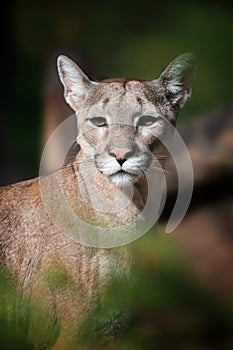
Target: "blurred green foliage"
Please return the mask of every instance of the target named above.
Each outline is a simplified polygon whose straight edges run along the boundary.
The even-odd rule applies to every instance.
[[[179,350],[188,349],[192,350],[201,349],[230,349],[232,338],[232,307],[229,300],[221,298],[206,289],[195,280],[186,265],[186,261],[179,247],[166,236],[153,231],[131,245],[135,262],[133,271],[129,280],[125,279],[113,281],[106,293],[102,295],[102,301],[91,314],[79,332],[81,339],[77,340],[77,349],[126,349],[138,349]],[[34,349],[28,339],[28,318],[32,316],[35,321],[34,335],[43,340],[43,331],[46,332],[47,341],[51,344],[58,334],[58,329],[50,328],[50,333],[45,326],[48,322],[46,312],[38,305],[28,309],[28,304],[4,276],[0,285],[1,306],[1,322],[0,335],[1,349],[16,350]],[[56,271],[53,278],[51,271],[51,279],[57,278]],[[42,326],[38,330],[38,324]],[[32,330],[30,336],[33,337]],[[51,335],[51,340],[47,334]]]
[[[133,252],[134,267],[130,281],[125,280],[113,282],[106,295],[107,304],[103,307],[98,307],[87,322],[86,329],[84,335],[89,342],[90,349],[103,347],[104,342],[99,334],[94,331],[97,323],[106,336],[113,337],[114,332],[108,334],[106,325],[110,326],[112,331],[114,322],[117,332],[119,324],[123,322],[123,330],[119,341],[110,345],[108,349],[149,349],[163,350],[204,349],[229,349],[232,341],[232,327],[233,315],[230,300],[224,299],[209,291],[197,281],[191,273],[180,247],[163,234],[152,230],[151,232],[131,245]],[[112,317],[107,318],[108,311],[112,312]],[[125,318],[128,313],[129,319]]]
[[[27,312],[27,305],[23,302],[22,298],[17,290],[15,285],[12,282],[7,276],[6,274],[1,271],[0,278],[0,301],[1,299],[0,308],[0,346],[2,350],[22,350],[20,349],[28,350],[32,350],[33,346],[27,339],[27,321],[28,317]]]

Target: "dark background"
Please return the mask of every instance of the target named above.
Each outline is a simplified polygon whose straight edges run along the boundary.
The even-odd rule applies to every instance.
[[[232,160],[232,94],[233,88],[232,1],[154,1],[150,0],[138,1],[127,0],[86,2],[82,1],[23,1],[7,1],[1,5],[2,18],[1,23],[2,48],[1,53],[1,91],[0,184],[5,184],[38,175],[40,156],[45,142],[51,131],[46,125],[52,121],[53,126],[72,112],[63,101],[62,90],[56,71],[56,57],[60,54],[66,54],[77,61],[93,78],[110,77],[156,78],[172,59],[184,52],[192,52],[196,55],[197,71],[192,97],[181,113],[179,127],[190,151],[194,166],[195,188],[192,204],[182,224],[169,236],[164,233],[164,226],[168,215],[166,211],[158,227],[132,245],[135,261],[136,288],[132,292],[129,303],[132,315],[129,329],[116,349],[230,349],[233,343],[231,322],[233,285],[232,270],[233,263]],[[22,335],[24,328],[18,333],[7,325],[3,312],[0,320],[2,345],[9,350],[9,338],[14,349],[26,348]],[[0,294],[5,295],[10,307],[15,294],[4,281],[0,285]],[[174,184],[170,184],[168,206],[174,199]]]
[[[232,1],[181,1],[169,2],[147,0],[142,2],[129,0],[87,2],[70,0],[67,4],[62,1],[23,1],[6,1],[2,6],[2,26],[1,83],[2,92],[1,115],[2,143],[1,172],[8,175],[2,175],[0,180],[2,184],[18,179],[37,175],[42,144],[44,104],[44,90],[49,77],[56,75],[56,56],[62,53],[77,59],[93,78],[103,76],[155,78],[175,56],[187,51],[194,52],[197,62],[197,73],[192,100],[181,114],[180,122],[193,117],[201,112],[228,105],[232,100]],[[18,173],[11,179],[11,169]],[[57,79],[56,84],[60,84]]]

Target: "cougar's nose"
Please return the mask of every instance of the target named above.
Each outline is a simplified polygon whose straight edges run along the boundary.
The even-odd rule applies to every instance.
[[[113,156],[119,163],[122,167],[123,164],[134,152],[133,148],[118,148],[114,147],[109,150],[109,155]]]

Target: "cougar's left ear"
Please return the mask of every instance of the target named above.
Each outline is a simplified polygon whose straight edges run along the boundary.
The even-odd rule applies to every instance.
[[[169,64],[169,65],[161,75],[157,81],[162,88],[167,98],[174,107],[181,109],[185,104],[191,95],[192,87],[192,83],[194,78],[195,70],[194,56],[190,53],[186,53],[179,56]]]
[[[70,105],[72,109],[76,110],[80,102],[87,94],[93,86],[98,84],[97,82],[91,81],[85,73],[70,59],[64,55],[60,55],[57,60],[58,71],[60,79],[64,87],[64,95],[66,102]]]

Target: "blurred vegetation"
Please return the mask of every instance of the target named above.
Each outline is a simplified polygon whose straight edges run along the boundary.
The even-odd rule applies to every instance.
[[[106,299],[107,303],[104,309],[98,307],[85,326],[86,328],[83,336],[86,340],[85,344],[89,344],[90,349],[102,349],[104,344],[106,349],[152,349],[164,350],[201,349],[230,349],[232,342],[232,307],[229,307],[229,301],[223,300],[210,293],[194,280],[188,268],[184,257],[178,246],[172,244],[164,234],[151,232],[133,244],[135,267],[130,281],[115,281],[108,291]],[[101,338],[101,333],[96,333],[95,324],[99,324],[99,330],[109,339],[114,339],[114,327],[116,327],[116,334],[121,333],[120,339],[108,347]],[[123,323],[123,332],[118,329]],[[112,316],[105,316],[112,311]],[[117,310],[117,305],[122,307]],[[125,318],[128,313],[129,319]]]
[[[6,274],[1,271],[0,278],[0,297],[1,301],[0,306],[0,343],[1,349],[6,350],[18,350],[23,349],[28,350],[32,350],[33,346],[27,340],[27,324],[25,315],[26,309],[26,303],[22,308],[22,304],[20,307],[21,300],[20,295],[16,290],[15,285],[8,279]]]
[[[232,307],[229,300],[220,298],[213,293],[209,292],[196,282],[189,270],[180,248],[172,242],[163,234],[152,231],[132,245],[135,264],[130,280],[118,280],[113,282],[104,296],[105,303],[98,306],[79,332],[82,336],[77,343],[77,349],[128,349],[156,349],[160,350],[205,349],[230,349],[232,338]],[[39,338],[43,339],[43,331],[48,332],[46,314],[38,306],[28,310],[27,303],[6,278],[2,278],[0,287],[1,301],[1,318],[0,331],[1,349],[11,350],[34,349],[28,339],[27,327],[28,317],[27,312],[37,318],[36,323],[41,325]],[[49,333],[53,342],[56,336],[51,326]],[[38,329],[35,325],[34,332],[38,337]],[[109,346],[109,340],[114,342]]]

